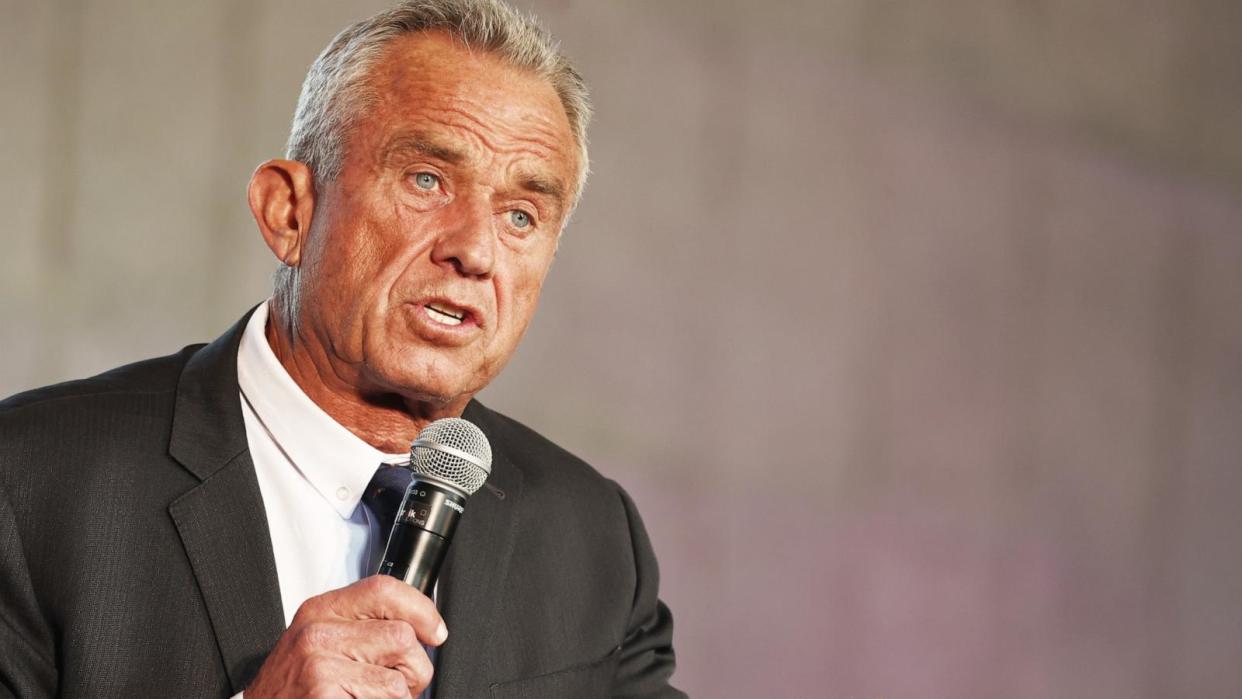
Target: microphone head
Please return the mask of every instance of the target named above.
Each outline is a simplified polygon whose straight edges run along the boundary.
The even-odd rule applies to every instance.
[[[416,474],[440,481],[464,491],[466,495],[472,495],[479,489],[490,474],[492,457],[491,445],[481,430],[471,422],[460,418],[444,418],[432,422],[423,429],[411,446],[411,470]]]

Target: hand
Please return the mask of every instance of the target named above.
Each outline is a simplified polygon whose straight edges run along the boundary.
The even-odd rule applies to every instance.
[[[433,667],[421,644],[440,646],[448,632],[434,603],[415,588],[391,576],[374,575],[350,585],[306,600],[244,694],[247,699],[271,697],[415,697],[431,682]]]

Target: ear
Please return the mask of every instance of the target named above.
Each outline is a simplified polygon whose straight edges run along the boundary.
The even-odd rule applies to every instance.
[[[298,161],[274,159],[261,164],[253,174],[248,187],[248,196],[250,208],[266,244],[280,261],[292,268],[298,266],[313,215],[315,195],[313,177],[308,166]]]

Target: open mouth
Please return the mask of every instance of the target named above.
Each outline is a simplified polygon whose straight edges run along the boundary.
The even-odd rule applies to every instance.
[[[444,325],[455,326],[459,325],[466,319],[467,311],[439,302],[433,302],[423,305],[429,312],[429,317],[435,321]]]

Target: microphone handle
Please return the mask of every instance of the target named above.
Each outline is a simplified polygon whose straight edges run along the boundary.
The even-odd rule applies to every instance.
[[[464,511],[465,497],[460,492],[416,476],[408,487],[390,535],[377,573],[399,578],[430,596],[433,590],[459,518]]]
[[[377,572],[386,575],[398,578],[429,596],[438,577],[438,573],[447,551],[448,543],[445,539],[413,525],[405,524],[396,524],[393,529],[390,536],[384,559]]]

